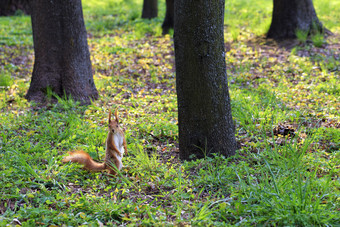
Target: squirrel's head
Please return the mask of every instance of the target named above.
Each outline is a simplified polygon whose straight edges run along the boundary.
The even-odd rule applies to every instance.
[[[119,123],[118,112],[116,108],[115,113],[115,120],[111,120],[111,109],[109,112],[109,118],[108,125],[109,131],[113,133],[117,133],[119,128]]]

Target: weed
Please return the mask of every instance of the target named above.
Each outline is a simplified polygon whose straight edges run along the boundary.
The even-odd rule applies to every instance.
[[[306,42],[308,38],[308,33],[310,32],[298,29],[295,33],[298,40],[299,41],[301,42],[299,43],[304,43],[302,44],[306,43]]]
[[[325,43],[324,35],[320,33],[315,33],[317,34],[314,34],[311,38],[312,41],[314,46],[318,47],[322,47]]]

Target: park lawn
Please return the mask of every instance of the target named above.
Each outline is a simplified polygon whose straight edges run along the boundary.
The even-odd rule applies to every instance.
[[[160,2],[160,16],[152,20],[140,20],[141,1],[92,1],[83,1],[95,82],[101,97],[86,108],[73,101],[66,101],[60,98],[57,105],[48,104],[43,107],[26,101],[24,97],[29,85],[34,57],[29,16],[0,17],[0,186],[0,226],[20,224],[24,226],[73,225],[142,225],[146,226],[171,225],[279,225],[303,226],[320,225],[335,225],[340,223],[340,104],[339,100],[340,92],[340,33],[339,18],[340,4],[335,1],[313,1],[319,18],[334,34],[326,39],[322,36],[316,35],[307,40],[302,37],[295,43],[290,42],[278,44],[264,39],[264,34],[270,26],[272,1],[258,0],[249,5],[246,1],[226,1],[225,25],[226,59],[233,115],[239,149],[234,157],[216,156],[189,162],[181,162],[178,158],[178,135],[173,42],[170,35],[161,36],[161,25],[165,7],[164,2]],[[122,160],[125,166],[117,178],[110,178],[104,173],[88,173],[75,164],[62,164],[61,159],[69,150],[84,149],[96,160],[103,160],[105,152],[104,143],[106,138],[108,110],[118,108],[126,134],[129,154]]]

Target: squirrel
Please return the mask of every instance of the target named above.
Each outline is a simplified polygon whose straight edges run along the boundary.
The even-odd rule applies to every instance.
[[[108,128],[109,130],[106,141],[106,154],[105,158],[104,163],[99,163],[94,161],[89,154],[84,151],[80,150],[71,152],[69,152],[69,156],[65,157],[62,161],[63,163],[70,162],[68,161],[79,163],[84,165],[84,169],[91,171],[97,171],[108,170],[109,175],[116,175],[117,170],[121,170],[123,166],[122,161],[123,156],[126,151],[127,154],[127,146],[124,133],[119,126],[119,121],[118,114],[116,108],[115,115],[115,120],[111,120],[111,109],[109,112]],[[114,168],[113,163],[115,166]]]

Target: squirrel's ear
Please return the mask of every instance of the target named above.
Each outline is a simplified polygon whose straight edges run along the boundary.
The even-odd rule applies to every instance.
[[[109,118],[108,123],[112,122],[111,121],[111,110],[109,110]]]
[[[116,109],[115,112],[115,116],[117,124],[119,124],[118,111],[118,109]]]

